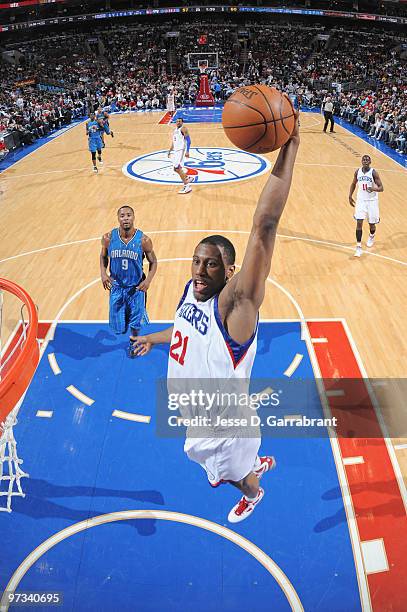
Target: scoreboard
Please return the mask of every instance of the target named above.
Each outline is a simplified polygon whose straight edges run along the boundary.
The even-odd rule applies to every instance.
[[[108,19],[123,18],[137,16],[183,14],[227,13],[242,14],[280,14],[329,17],[392,23],[407,24],[407,18],[403,17],[351,12],[325,9],[305,9],[284,7],[278,8],[273,7],[216,5],[217,6],[203,6],[150,8],[122,10],[112,10],[100,13],[82,14],[40,19],[18,23],[12,23],[0,25],[0,32],[28,29],[49,25]],[[12,9],[32,5],[51,4],[59,2],[63,2],[67,0],[21,0],[17,2],[4,3],[0,1],[0,9],[5,8]]]

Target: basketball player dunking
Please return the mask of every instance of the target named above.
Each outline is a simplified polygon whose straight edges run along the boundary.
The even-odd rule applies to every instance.
[[[188,383],[188,379],[223,379],[231,389],[250,377],[256,352],[259,309],[264,299],[266,280],[269,274],[278,224],[289,194],[294,164],[299,144],[299,132],[297,124],[290,139],[281,149],[271,174],[262,192],[254,214],[252,227],[240,272],[235,274],[235,249],[227,238],[216,235],[205,238],[196,246],[192,260],[192,278],[186,286],[176,313],[173,327],[160,332],[138,337],[133,347],[136,355],[146,355],[154,344],[171,343],[168,365],[168,386],[177,381]],[[184,449],[190,459],[200,464],[206,471],[210,484],[215,487],[226,481],[241,490],[243,496],[230,512],[228,518],[230,522],[236,523],[248,517],[263,497],[264,491],[259,485],[259,478],[276,465],[273,457],[258,457],[261,440],[259,431],[255,437],[221,436],[214,426],[212,435],[204,437],[187,437]]]
[[[370,167],[371,163],[371,157],[365,154],[362,158],[362,166],[355,171],[354,177],[350,187],[349,198],[349,202],[351,206],[355,207],[355,212],[354,217],[357,223],[356,230],[356,239],[357,243],[354,255],[359,258],[362,253],[362,235],[363,221],[367,219],[370,226],[370,234],[366,244],[368,248],[373,246],[376,230],[376,224],[380,222],[378,194],[384,190],[381,180],[376,170]],[[358,188],[356,202],[356,207],[353,194],[357,184]]]
[[[183,186],[179,193],[182,194],[190,193],[192,190],[190,183],[193,179],[192,177],[188,177],[183,170],[182,166],[185,157],[189,158],[189,153],[191,141],[187,127],[184,125],[182,117],[176,120],[176,127],[173,133],[173,138],[171,147],[168,153],[168,158],[173,152],[173,162],[174,170],[179,176],[183,182]]]

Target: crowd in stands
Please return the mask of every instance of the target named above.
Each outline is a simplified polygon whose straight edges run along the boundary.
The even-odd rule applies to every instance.
[[[401,57],[398,37],[382,32],[371,36],[360,33],[337,30],[324,33],[323,28],[281,25],[245,27],[248,32],[242,33],[240,26],[223,25],[219,26],[192,23],[178,28],[178,36],[168,36],[174,25],[142,27],[117,26],[108,30],[100,29],[89,34],[78,32],[14,44],[9,50],[15,53],[17,64],[0,62],[0,132],[17,131],[22,144],[27,145],[49,133],[87,115],[99,105],[116,111],[165,109],[168,92],[175,91],[177,106],[193,104],[198,90],[197,73],[189,68],[196,59],[188,54],[199,52],[216,59],[217,68],[209,68],[210,82],[216,101],[225,100],[237,87],[257,82],[263,82],[301,97],[304,106],[320,106],[325,93],[334,91],[335,113],[365,130],[372,139],[382,140],[399,152],[407,154],[407,92],[406,63]],[[325,34],[319,47],[315,43],[321,33]],[[348,94],[343,86],[349,83],[353,85]]]
[[[371,139],[381,140],[400,153],[407,155],[407,88],[401,89],[396,86],[383,85],[375,92],[367,90],[357,95],[351,94],[342,94],[338,100],[339,112],[341,116],[352,124],[356,125],[363,129]]]

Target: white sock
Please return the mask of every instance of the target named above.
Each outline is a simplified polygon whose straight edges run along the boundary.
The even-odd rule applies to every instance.
[[[245,494],[245,499],[249,502],[253,502],[257,499],[259,492],[258,492],[255,497],[251,498],[246,495]]]
[[[375,233],[373,234],[371,234],[370,232],[369,237],[373,239],[375,237]]]
[[[357,242],[357,247],[361,247],[362,243],[361,242]]]

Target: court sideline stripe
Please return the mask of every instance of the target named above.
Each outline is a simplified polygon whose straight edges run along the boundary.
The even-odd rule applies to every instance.
[[[399,542],[407,542],[407,531],[405,521],[404,499],[396,479],[396,467],[391,460],[389,441],[384,438],[385,432],[381,430],[379,416],[370,395],[371,404],[363,407],[366,412],[363,426],[371,429],[365,433],[371,438],[362,438],[353,433],[352,437],[340,437],[339,443],[346,466],[346,457],[363,457],[363,462],[347,465],[347,475],[349,487],[356,510],[357,523],[363,550],[363,543],[385,538],[387,555],[390,559],[390,567],[373,573],[365,567],[371,592],[373,609],[378,611],[390,608],[396,610],[402,609],[404,582],[405,553]],[[330,323],[309,323],[310,332],[323,334],[329,338],[329,344],[315,346],[317,358],[324,378],[360,379],[369,392],[369,384],[357,361],[355,351],[346,332],[346,321]],[[340,426],[345,430],[352,417],[351,407],[347,414],[344,410],[344,398],[332,396],[329,401],[332,412],[337,418]],[[373,501],[373,492],[377,492],[377,501]]]
[[[369,588],[365,571],[358,526],[354,507],[346,472],[342,460],[340,449],[339,441],[334,431],[332,431],[329,438],[336,468],[339,483],[348,527],[354,559],[361,604],[363,612],[371,612],[372,610]],[[309,324],[306,324],[305,340],[314,375],[315,382],[317,387],[323,411],[327,418],[332,418],[331,410],[326,395],[320,368],[315,349],[315,345],[312,342],[312,335],[319,335],[311,333]],[[319,346],[326,346],[324,343]]]
[[[351,347],[359,369],[363,378],[365,379],[368,392],[370,398],[378,421],[383,434],[383,439],[386,445],[390,460],[392,464],[393,470],[396,477],[405,509],[407,514],[407,489],[401,471],[399,463],[394,451],[394,447],[388,435],[387,428],[384,422],[379,405],[366,370],[363,361],[346,320],[342,319],[342,324]]]

